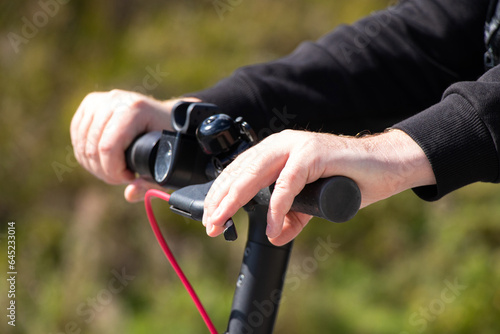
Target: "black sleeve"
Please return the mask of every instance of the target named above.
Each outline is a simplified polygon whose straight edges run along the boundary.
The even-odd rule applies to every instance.
[[[432,166],[438,185],[414,189],[417,195],[426,200],[436,200],[450,192],[471,183],[480,181],[487,182],[499,182],[500,110],[500,65],[487,72],[476,82],[459,82],[447,89],[441,102],[414,116],[393,126],[406,132],[423,148]]]
[[[461,80],[474,80],[482,74],[483,28],[488,0],[406,0],[395,6],[376,13],[350,26],[341,26],[317,41],[303,43],[290,55],[272,62],[242,68],[213,87],[200,92],[188,94],[219,105],[226,114],[244,116],[256,129],[282,130],[284,126],[291,128],[304,128],[350,134],[366,129],[378,131],[399,121],[439,101],[444,90],[452,83]],[[277,126],[276,115],[285,112],[287,117],[281,117],[283,124]]]
[[[344,133],[356,132],[365,129],[378,130],[396,123],[395,127],[407,132],[423,149],[430,161],[437,180],[437,185],[414,190],[419,196],[427,200],[435,200],[456,189],[473,182],[499,182],[500,110],[500,68],[495,68],[483,75],[483,56],[484,52],[483,29],[489,0],[406,0],[394,7],[374,14],[350,26],[342,26],[315,42],[302,43],[291,55],[270,63],[251,66],[237,70],[233,75],[209,89],[193,94],[206,101],[219,104],[227,114],[243,116],[258,129],[270,128],[277,111],[286,110],[288,117],[284,125]]]

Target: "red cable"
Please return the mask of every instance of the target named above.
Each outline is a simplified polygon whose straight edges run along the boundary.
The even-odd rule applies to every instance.
[[[145,206],[147,215],[151,226],[155,235],[167,258],[182,282],[195,304],[211,334],[218,334],[216,329],[191,285],[189,281],[178,264],[167,244],[162,234],[154,215],[151,204],[151,198],[156,197],[164,200],[168,202],[170,198],[170,194],[154,189],[149,189],[145,195]]]

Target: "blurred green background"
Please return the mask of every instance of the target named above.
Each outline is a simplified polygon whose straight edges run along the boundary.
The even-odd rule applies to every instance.
[[[162,100],[211,85],[242,65],[275,59],[292,51],[301,40],[316,39],[341,23],[350,23],[390,4],[387,0],[291,0],[282,2],[258,0],[141,1],[135,0],[43,1],[4,1],[0,7],[0,279],[0,333],[207,333],[192,303],[161,252],[148,225],[142,204],[129,204],[122,198],[123,186],[110,186],[98,181],[76,164],[69,139],[69,123],[82,98],[89,92],[117,88],[140,91]],[[500,190],[493,185],[477,184],[461,190],[436,203],[423,203],[410,191],[362,210],[353,221],[341,225],[314,220],[296,240],[287,283],[275,333],[497,333],[500,326]],[[221,333],[225,328],[244,244],[245,215],[240,213],[236,219],[242,238],[234,244],[207,237],[201,225],[171,214],[163,202],[154,203],[167,238]],[[16,327],[7,326],[7,222],[16,222]],[[149,70],[158,68],[167,74],[154,89],[147,90],[142,83]],[[336,243],[333,253],[318,259],[313,251],[322,244],[318,238]],[[121,287],[114,278],[121,275]],[[225,3],[227,11],[219,11]]]

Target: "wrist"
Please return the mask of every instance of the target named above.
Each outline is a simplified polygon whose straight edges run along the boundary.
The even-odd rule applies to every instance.
[[[381,162],[384,170],[387,177],[386,181],[390,183],[395,193],[420,186],[431,185],[436,183],[435,177],[430,162],[422,149],[411,137],[401,130],[395,129],[391,129],[379,135],[369,138],[374,141],[373,146],[377,148],[377,152],[380,156]]]
[[[343,175],[351,178],[359,185],[362,195],[362,201],[361,208],[409,189],[421,186],[435,184],[435,178],[429,161],[420,146],[401,130],[390,130],[383,133],[359,138],[353,137],[337,137],[338,140],[330,141],[336,144],[330,152],[335,152],[329,156],[327,176],[336,175]]]

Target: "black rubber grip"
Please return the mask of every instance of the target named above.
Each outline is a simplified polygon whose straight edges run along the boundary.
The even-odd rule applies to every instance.
[[[340,176],[335,176],[329,178],[321,179],[305,186],[301,193],[296,197],[292,206],[292,210],[323,218],[333,222],[341,223],[352,219],[356,214],[360,207],[361,199],[361,193],[356,183],[352,180],[346,177]],[[171,209],[178,213],[196,220],[201,220],[203,213],[203,206],[206,195],[213,182],[208,183],[188,186],[173,192],[170,199]],[[272,187],[261,190],[253,199],[256,203],[267,206],[270,200]]]
[[[291,210],[308,214],[326,219],[330,221],[340,223],[345,222],[353,218],[359,210],[361,202],[361,193],[357,185],[352,179],[342,176],[335,176],[327,178],[321,179],[305,186],[304,188],[295,199]]]
[[[161,131],[155,131],[137,136],[125,151],[125,157],[127,169],[151,180],[154,179],[154,168],[158,144],[161,136]]]

